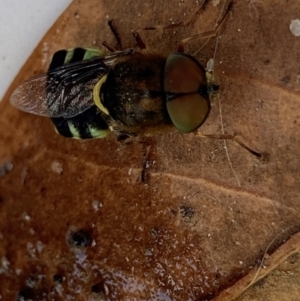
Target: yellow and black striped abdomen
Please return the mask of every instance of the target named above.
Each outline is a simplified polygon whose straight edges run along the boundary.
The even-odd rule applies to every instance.
[[[57,132],[63,136],[69,138],[85,139],[102,138],[106,136],[110,131],[108,126],[106,122],[103,117],[103,113],[102,113],[95,104],[85,111],[73,117],[67,118],[61,117],[51,118],[51,119],[55,126]],[[54,54],[48,70],[49,71],[62,66],[66,64],[78,62],[100,56],[104,56],[106,54],[99,50],[79,48],[73,48],[75,49],[59,50]],[[93,87],[91,87],[91,94],[93,91]],[[57,83],[58,86],[60,83]]]

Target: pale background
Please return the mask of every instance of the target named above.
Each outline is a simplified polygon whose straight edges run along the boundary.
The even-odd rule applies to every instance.
[[[12,0],[1,0],[0,3],[0,101],[12,81],[20,69],[41,39],[47,31],[59,16],[72,1],[70,0]]]

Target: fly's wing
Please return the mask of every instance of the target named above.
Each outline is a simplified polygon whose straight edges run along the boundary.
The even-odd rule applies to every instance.
[[[38,115],[50,117],[61,117],[68,118],[73,117],[85,111],[94,105],[93,96],[93,88],[103,75],[108,72],[117,58],[123,56],[128,55],[133,53],[132,48],[124,51],[116,52],[104,57],[96,57],[91,59],[64,65],[54,69],[46,73],[30,79],[19,86],[13,93],[10,100],[12,104],[19,109],[26,112]]]
[[[47,73],[31,79],[25,82],[16,89],[13,93],[10,100],[13,105],[19,109],[26,112],[38,115],[50,117],[64,117],[66,118],[75,116],[88,109],[93,105],[93,98],[92,94],[93,84],[97,82],[98,78],[101,77],[101,72],[97,73],[93,70],[93,74],[89,76],[91,78],[75,83],[70,76],[63,80],[56,74],[51,74]]]

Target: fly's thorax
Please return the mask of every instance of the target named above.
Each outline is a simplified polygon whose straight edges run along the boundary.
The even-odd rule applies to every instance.
[[[166,58],[160,55],[152,54],[147,54],[136,52],[133,55],[119,59],[107,75],[106,81],[102,83],[100,90],[100,98],[103,106],[112,118],[127,127],[153,127],[158,125],[171,123],[166,109],[165,96],[163,89],[163,81]]]

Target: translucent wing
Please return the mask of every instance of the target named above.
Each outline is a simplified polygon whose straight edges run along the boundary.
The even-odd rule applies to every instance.
[[[18,87],[13,93],[11,97],[11,103],[19,109],[29,113],[51,117],[63,117],[67,118],[75,116],[85,111],[93,105],[93,99],[92,92],[93,88],[92,84],[97,81],[97,77],[86,82],[74,84],[69,80],[61,81],[49,80],[49,74],[42,74],[41,76],[28,80]]]
[[[13,93],[10,100],[12,105],[23,111],[38,115],[50,117],[61,117],[68,118],[73,117],[85,111],[94,105],[93,96],[93,88],[103,75],[107,73],[117,58],[121,56],[128,55],[133,53],[132,48],[124,51],[116,52],[104,57],[96,57],[91,59],[65,65],[59,67],[36,77],[30,79],[19,86]]]

